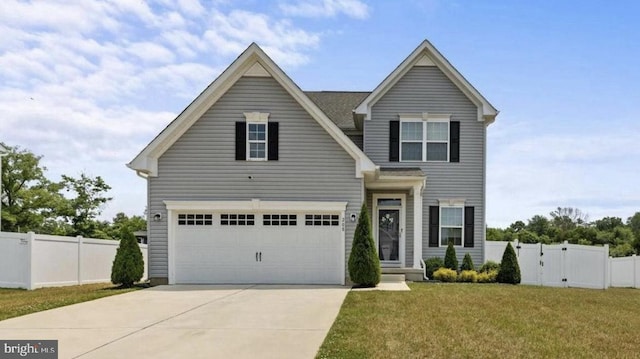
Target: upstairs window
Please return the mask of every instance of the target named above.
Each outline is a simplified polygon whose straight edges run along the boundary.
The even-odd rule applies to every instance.
[[[244,114],[246,121],[238,122],[235,123],[235,159],[239,161],[277,161],[279,152],[279,123],[268,120],[270,113],[248,112]]]
[[[428,162],[459,162],[460,136],[460,121],[450,121],[450,115],[421,113],[423,114],[400,114],[400,121],[391,121],[389,136],[389,162],[403,161]]]
[[[248,160],[267,160],[267,127],[266,123],[247,123],[247,146]]]

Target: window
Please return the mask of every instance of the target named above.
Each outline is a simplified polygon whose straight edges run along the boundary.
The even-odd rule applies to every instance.
[[[340,215],[316,214],[305,214],[305,226],[338,226],[340,225],[339,221]]]
[[[425,113],[419,117],[414,118],[410,117],[401,119],[400,124],[400,161],[449,161],[450,126],[449,115],[430,115]]]
[[[464,207],[440,207],[440,246],[447,246],[450,240],[456,246],[461,246],[462,244],[464,219],[463,221],[463,211]]]
[[[263,226],[297,226],[297,215],[293,214],[264,214],[263,217]]]
[[[267,160],[267,127],[266,123],[247,123],[247,153],[249,154],[248,159],[251,160]]]
[[[224,226],[230,225],[249,226],[253,226],[255,223],[255,214],[221,214],[221,220],[220,224]]]
[[[178,225],[192,225],[196,226],[205,225],[213,225],[212,214],[178,214]]]

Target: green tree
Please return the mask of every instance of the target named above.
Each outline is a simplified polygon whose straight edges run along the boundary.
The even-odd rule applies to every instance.
[[[593,221],[593,225],[595,225],[596,229],[602,231],[611,231],[615,228],[619,226],[623,226],[624,224],[621,218],[617,217],[604,217],[604,218]]]
[[[463,259],[462,265],[461,265],[460,269],[461,271],[470,270],[475,270],[475,265],[474,267],[473,261],[470,254],[468,253],[466,253]]]
[[[588,214],[584,213],[580,209],[569,207],[557,207],[557,209],[551,212],[550,215],[552,218],[552,224],[561,231],[565,231],[573,229],[577,226],[586,224],[588,219]]]
[[[50,181],[45,177],[46,168],[40,164],[42,156],[37,156],[27,150],[2,144],[8,149],[8,154],[2,157],[2,190],[0,196],[2,211],[1,230],[9,232],[25,232],[32,231],[40,233],[45,227],[45,223],[54,222],[60,207],[64,204],[64,199],[59,192],[62,187],[61,184]]]
[[[498,273],[497,280],[499,283],[518,284],[521,282],[521,275],[519,266],[515,252],[509,241],[506,246],[500,265],[500,269]]]
[[[120,244],[117,250],[115,258],[112,265],[111,280],[113,284],[119,284],[125,287],[131,287],[133,284],[141,279],[144,273],[144,262],[142,253],[132,231],[126,227],[122,227],[120,234]]]
[[[93,236],[98,226],[95,219],[102,211],[103,206],[113,198],[104,196],[111,188],[100,176],[92,178],[83,173],[78,179],[66,175],[62,175],[62,183],[66,191],[73,196],[67,200],[62,214],[73,229],[73,235],[79,235],[89,237]]]
[[[449,241],[445,254],[444,265],[444,267],[449,269],[456,270],[458,269],[458,262],[455,249],[453,243],[453,241]]]
[[[636,212],[635,214],[627,219],[627,225],[631,230],[634,236],[634,240],[633,245],[637,254],[640,255],[640,212]]]
[[[536,234],[537,236],[541,236],[545,234],[548,234],[550,225],[550,221],[545,217],[541,215],[536,215],[529,219],[527,224],[526,229]]]
[[[510,225],[509,229],[513,232],[517,233],[524,229],[526,226],[523,221],[518,220]]]
[[[537,243],[539,242],[539,238],[537,234],[533,232],[526,229],[524,229],[517,233],[517,239],[522,243]]]
[[[143,231],[147,229],[147,222],[144,217],[136,215],[129,217],[123,212],[119,212],[114,217],[106,230],[106,232],[109,238],[116,238],[121,228],[126,227],[133,231]]]
[[[489,241],[500,241],[504,240],[504,230],[499,228],[487,228],[486,233],[486,240]]]
[[[349,273],[351,280],[358,285],[366,287],[375,287],[380,281],[381,273],[380,264],[372,234],[370,222],[366,204],[362,204],[361,210],[354,237],[348,263]]]

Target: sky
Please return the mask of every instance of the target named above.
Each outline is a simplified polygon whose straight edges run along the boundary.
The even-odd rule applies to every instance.
[[[372,90],[426,38],[501,112],[488,130],[487,167],[487,225],[502,228],[517,220],[525,220],[537,214],[547,215],[557,207],[578,207],[593,220],[607,216],[629,217],[640,209],[640,1],[466,1],[414,0],[392,1],[333,0],[181,0],[27,1],[1,0],[0,5],[0,141],[42,155],[48,178],[58,181],[61,174],[100,176],[111,186],[111,201],[104,209],[101,219],[111,219],[117,212],[141,216],[146,206],[146,182],[125,166],[252,42],[256,42],[304,90]]]

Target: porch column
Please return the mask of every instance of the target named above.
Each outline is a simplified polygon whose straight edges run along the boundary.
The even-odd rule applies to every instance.
[[[414,224],[413,233],[414,235],[413,268],[420,269],[421,265],[420,261],[422,254],[422,225],[423,211],[422,190],[423,184],[418,185],[413,185],[413,202]]]

